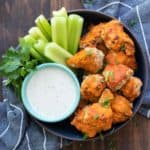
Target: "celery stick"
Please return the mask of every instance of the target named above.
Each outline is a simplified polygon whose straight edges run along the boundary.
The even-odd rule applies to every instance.
[[[65,17],[67,19],[68,16],[67,13],[66,9],[63,7],[62,8],[56,11],[53,11],[52,13],[54,18],[55,17]]]
[[[68,21],[68,51],[73,54],[75,54],[77,51],[78,47],[81,34],[83,25],[83,18],[81,16],[73,14],[71,14],[70,16],[69,14]]]
[[[71,57],[72,57],[72,55],[64,49],[57,44],[53,42],[49,43],[48,43],[45,49],[45,56],[53,61],[57,63],[60,63],[65,65],[66,64],[66,60]]]
[[[65,17],[54,17],[51,19],[52,35],[52,41],[55,42],[62,47],[67,50],[67,21]]]
[[[36,18],[35,22],[37,26],[45,36],[49,42],[51,39],[51,26],[48,21],[45,17],[45,16],[41,14],[40,16]]]
[[[34,48],[42,55],[44,55],[44,50],[47,43],[44,41],[40,39],[37,41],[36,42],[34,45]]]
[[[27,32],[29,32],[29,36],[30,34],[35,40],[42,39],[46,42],[48,42],[48,40],[46,38],[43,34],[38,27],[34,27],[30,28],[31,29]]]
[[[46,44],[47,43],[41,40],[41,39],[37,41],[32,37],[30,35],[26,35],[24,38],[27,43],[31,46],[30,51],[30,52],[32,56],[33,57],[42,62],[51,61],[44,56],[44,52],[42,53],[40,53],[42,50],[43,52]]]
[[[24,39],[29,45],[33,46],[36,41],[34,38],[29,35],[25,35],[27,36],[24,36]]]
[[[40,61],[41,62],[46,62],[46,59],[37,52],[34,48],[30,48],[30,53],[32,56],[34,58]]]
[[[45,48],[47,44],[48,43],[40,39],[39,40],[38,39],[34,45],[35,50],[46,60],[44,61],[52,61],[50,59],[45,56]]]

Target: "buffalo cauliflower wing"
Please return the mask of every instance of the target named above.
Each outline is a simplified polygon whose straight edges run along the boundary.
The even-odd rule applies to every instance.
[[[108,87],[113,91],[117,91],[117,90],[121,89],[121,88],[133,74],[133,70],[126,66],[121,64],[117,65],[107,65],[104,69],[103,74]]]
[[[112,111],[110,107],[106,108],[101,105],[98,103],[94,103],[94,104],[87,106],[82,109],[75,114],[75,116],[71,122],[71,125],[76,126],[74,127],[83,133],[84,133],[89,137],[94,137],[97,133],[101,131],[105,131],[111,128],[112,124]]]
[[[106,86],[103,76],[102,76],[98,74],[93,74],[95,75],[90,75],[86,76],[81,85],[81,90],[80,88],[82,98],[86,100],[88,100],[92,102],[97,102],[102,92]]]
[[[113,64],[113,65],[117,64],[115,65],[119,64],[123,64],[129,67],[134,70],[137,69],[137,65],[136,60],[134,55],[132,56],[127,56],[124,52],[120,51],[120,52],[109,51],[106,56],[106,62],[109,64]]]
[[[99,100],[99,103],[104,104],[106,102],[110,102],[111,104],[111,102],[114,98],[114,94],[112,93],[110,89],[106,88],[107,89],[103,89],[105,90],[103,91]]]
[[[105,23],[101,23],[99,24],[94,26],[93,24],[91,27],[90,27],[88,32],[81,38],[80,43],[80,48],[83,49],[87,47],[95,47],[102,51],[105,55],[106,54],[108,50],[107,47],[106,47],[104,42],[101,37],[101,32]]]
[[[110,21],[103,26],[101,33],[101,37],[104,41],[105,44],[108,49],[115,51],[125,51],[126,55],[131,56],[132,54],[133,56],[135,52],[135,48],[134,43],[127,33],[124,32],[123,26],[120,21],[115,20],[111,20],[113,21]]]
[[[124,97],[120,95],[115,95],[115,97],[112,101],[111,103],[111,107],[113,112],[113,124],[114,124],[126,121],[128,119],[132,116],[133,112],[132,111],[132,103],[131,103]]]
[[[85,48],[85,49],[80,51],[74,55],[74,56],[67,60],[68,67],[69,66],[73,68],[79,68],[83,69],[88,72],[93,73],[95,73],[99,71],[103,66],[103,62],[104,56],[103,52],[97,49],[98,48],[93,48],[87,47],[89,48]]]
[[[124,96],[126,97],[132,102],[140,95],[142,84],[142,82],[139,78],[135,77],[131,77],[127,82],[122,88],[121,90]]]
[[[103,23],[99,23],[101,24],[91,26],[89,29],[89,31],[81,38],[80,43],[80,48],[82,49],[88,47],[96,47],[97,43],[101,42],[101,38],[100,37],[102,29],[104,24]]]

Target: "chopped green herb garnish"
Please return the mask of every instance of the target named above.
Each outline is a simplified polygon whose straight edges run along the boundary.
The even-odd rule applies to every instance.
[[[104,140],[104,137],[102,133],[100,131],[99,136],[102,141]]]
[[[112,71],[105,71],[104,73],[105,81],[107,81],[111,78],[113,81],[114,77],[114,72]]]
[[[110,79],[114,79],[114,72],[112,71],[110,71],[109,76],[112,78]]]
[[[109,78],[109,72],[107,71],[104,72],[105,81],[107,82]]]
[[[136,25],[137,21],[136,19],[132,19],[131,21],[130,19],[129,25],[130,27],[134,27]]]
[[[126,48],[124,44],[122,45],[121,45],[120,49],[121,51],[125,51]]]
[[[110,108],[110,100],[108,98],[102,101],[104,102],[102,103],[104,107],[108,108],[109,106]]]
[[[83,139],[87,139],[88,137],[88,136],[85,132],[83,135]]]
[[[99,69],[95,72],[98,73],[102,70],[100,69]]]
[[[96,114],[94,117],[95,120],[99,119],[99,114]]]

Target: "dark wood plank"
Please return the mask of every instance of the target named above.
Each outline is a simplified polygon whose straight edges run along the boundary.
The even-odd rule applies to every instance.
[[[26,34],[29,28],[34,25],[34,21],[37,16],[41,13],[42,13],[48,17],[49,17],[50,13],[50,1],[46,0],[4,0],[0,0],[0,34],[1,32],[0,41],[0,55],[7,49],[12,45],[12,46],[16,46],[17,45],[18,37],[20,37]],[[0,92],[0,100],[2,100],[2,92]],[[1,88],[1,83],[0,86]]]
[[[64,6],[67,10],[69,10],[83,8],[81,1],[82,0],[55,0],[51,1],[51,13],[52,11],[52,10],[56,10]]]
[[[41,13],[45,14],[48,18],[52,10],[58,9],[64,6],[69,10],[71,9],[75,9],[82,8],[82,5],[80,0],[29,0],[0,0],[0,34],[1,32],[0,41],[0,55],[11,45],[16,46],[17,44],[18,37],[22,36],[27,33],[28,29],[32,26],[34,25],[34,19]],[[98,141],[86,142],[75,142],[72,144],[62,149],[65,150],[112,150],[112,147],[117,150],[150,150],[150,121],[139,115],[135,115],[137,116],[131,121],[130,121],[128,125],[112,136],[111,137],[107,137],[104,141],[96,140]],[[0,91],[0,100],[2,95]]]
[[[8,0],[0,0],[4,2],[2,3],[1,1],[0,10],[0,29],[1,33],[0,40],[1,45],[0,46],[0,51],[1,53],[11,45],[14,45],[14,47],[17,43],[18,37],[22,36],[27,33],[28,29],[32,26],[34,25],[34,21],[37,16],[41,13],[46,14],[44,15],[49,16],[50,12],[50,2],[46,0],[21,0],[23,1],[17,0],[12,0],[14,1]]]

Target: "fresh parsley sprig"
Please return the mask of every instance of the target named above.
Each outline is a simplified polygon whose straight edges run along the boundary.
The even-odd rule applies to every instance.
[[[35,67],[38,63],[38,61],[30,56],[30,46],[25,42],[23,38],[20,38],[19,41],[19,47],[17,51],[14,47],[10,47],[2,57],[2,59],[0,63],[0,77],[5,77],[8,79],[4,82],[6,86],[7,85],[12,85],[17,93],[18,96],[20,97],[21,86],[25,76],[34,69],[35,69]]]

